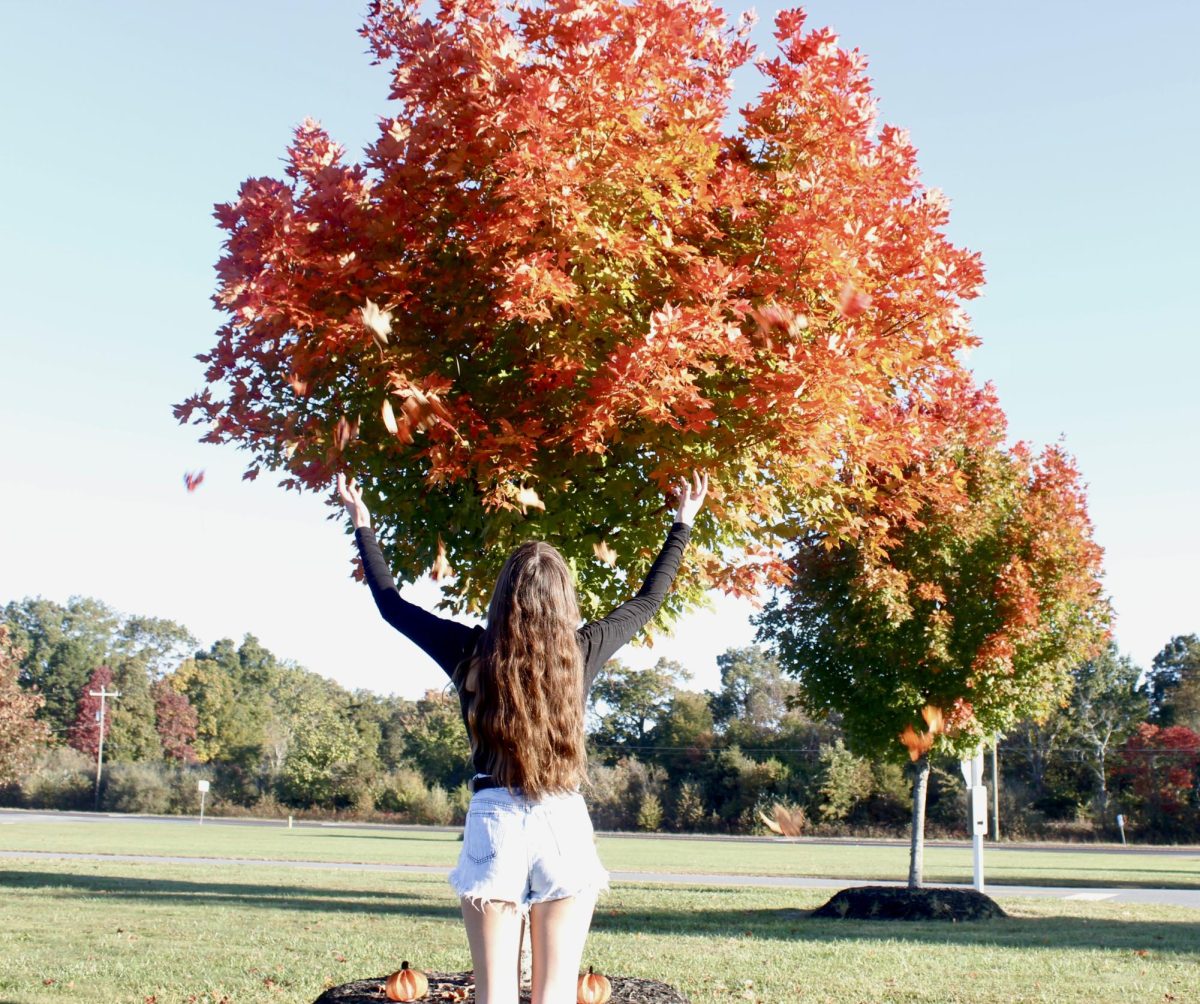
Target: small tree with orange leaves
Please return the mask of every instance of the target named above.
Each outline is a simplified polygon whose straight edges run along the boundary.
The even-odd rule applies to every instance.
[[[882,559],[851,541],[836,543],[817,533],[801,542],[792,558],[793,579],[757,619],[761,637],[773,643],[784,667],[800,679],[802,701],[816,714],[840,713],[849,746],[860,754],[914,761],[911,887],[921,886],[925,797],[931,752],[963,754],[1024,718],[1044,716],[1066,699],[1072,666],[1097,651],[1106,635],[1110,609],[1101,592],[1101,549],[1094,543],[1078,472],[1063,450],[1052,446],[1036,458],[1021,444],[1007,452],[999,447],[1001,431],[997,421],[989,433],[944,458],[954,464],[955,492],[933,495],[917,518],[890,524]],[[887,505],[889,475],[879,475],[874,513]]]

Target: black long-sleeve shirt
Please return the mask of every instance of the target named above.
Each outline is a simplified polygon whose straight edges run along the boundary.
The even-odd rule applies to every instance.
[[[356,528],[355,538],[362,560],[365,577],[379,611],[386,621],[421,647],[456,684],[456,669],[473,654],[484,631],[482,626],[469,626],[431,613],[401,597],[377,541],[372,527]],[[582,625],[576,632],[583,662],[583,695],[588,693],[602,666],[652,618],[665,598],[677,572],[690,536],[690,525],[676,522],[672,525],[663,548],[653,563],[641,588],[633,598],[621,604],[605,617]],[[460,686],[459,697],[464,723],[467,719],[466,696]],[[476,769],[482,771],[483,751],[475,750]]]

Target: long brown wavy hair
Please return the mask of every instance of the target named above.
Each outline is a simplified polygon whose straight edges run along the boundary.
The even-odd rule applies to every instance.
[[[543,542],[526,542],[513,551],[500,572],[489,607],[485,632],[473,658],[462,667],[460,686],[467,688],[467,719],[473,747],[486,751],[484,770],[505,787],[520,788],[528,799],[573,790],[583,779],[586,768],[582,659],[576,635],[580,617],[571,571],[555,547]]]

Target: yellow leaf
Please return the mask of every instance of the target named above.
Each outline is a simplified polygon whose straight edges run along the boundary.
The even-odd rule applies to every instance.
[[[617,559],[617,553],[605,542],[593,544],[593,550],[595,555],[598,559],[611,566],[615,566]]]
[[[519,490],[516,496],[516,502],[521,506],[523,511],[528,507],[536,508],[545,511],[545,506],[535,490],[526,487]]]
[[[389,400],[385,397],[383,401],[381,411],[382,419],[388,431],[393,435],[397,434],[397,423],[395,417],[394,412]]]

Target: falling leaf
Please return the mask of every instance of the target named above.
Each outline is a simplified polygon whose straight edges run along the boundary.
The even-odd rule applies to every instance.
[[[604,541],[593,544],[593,551],[598,559],[611,566],[615,566],[617,559],[617,553]]]
[[[381,350],[388,345],[388,337],[391,331],[392,315],[390,311],[383,310],[371,300],[367,298],[366,305],[360,308],[363,322],[370,332]]]
[[[357,437],[359,428],[359,423],[357,418],[353,421],[348,420],[345,416],[339,418],[335,431],[335,439],[338,449],[344,450],[347,445]]]
[[[519,490],[516,495],[516,503],[521,506],[523,513],[527,507],[536,508],[545,511],[545,506],[535,490],[531,488],[525,487]]]
[[[777,823],[760,811],[759,816],[761,820],[768,829],[777,835],[783,836],[782,830]]]
[[[431,576],[435,581],[439,581],[443,578],[453,575],[452,565],[448,562],[445,545],[439,533],[437,555],[431,569]]]
[[[202,482],[204,478],[204,470],[197,472],[189,472],[184,474],[184,482],[188,492],[193,492]]]
[[[940,733],[943,729],[944,716],[942,710],[937,706],[927,705],[920,711],[930,733],[935,734]]]
[[[899,736],[899,740],[908,750],[911,760],[915,762],[932,748],[933,738],[932,733],[918,733],[911,724],[906,726]]]
[[[839,311],[846,318],[856,318],[871,306],[872,300],[871,296],[857,289],[848,279],[842,287],[839,298]]]
[[[398,431],[397,423],[392,406],[389,399],[385,397],[382,404],[381,410],[381,414],[384,425],[391,434],[396,435]]]

